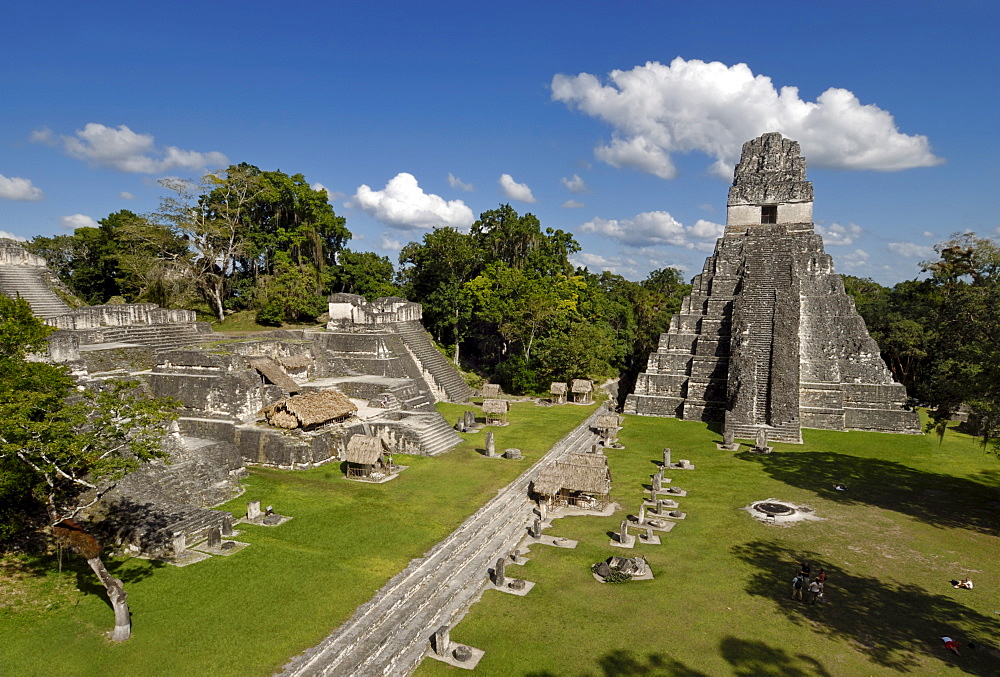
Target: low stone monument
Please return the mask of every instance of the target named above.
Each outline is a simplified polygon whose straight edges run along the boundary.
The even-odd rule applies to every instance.
[[[475,414],[472,410],[466,410],[464,413],[464,421],[466,429],[467,431],[476,425]]]
[[[758,454],[770,454],[774,447],[768,446],[768,431],[762,428],[757,431],[754,448],[751,451]]]
[[[721,450],[736,451],[739,449],[739,444],[735,442],[735,436],[732,429],[726,428],[723,432],[723,442],[716,447]]]
[[[664,448],[663,453],[663,460],[662,467],[671,467],[671,448]]]
[[[186,535],[182,532],[173,533],[172,543],[173,555],[175,559],[182,557],[185,553],[187,549],[186,542]]]
[[[450,642],[449,629],[447,625],[442,625],[431,636],[431,643],[432,649],[437,656],[447,656],[450,648]]]
[[[533,522],[530,528],[530,535],[534,538],[540,538],[541,534],[541,520],[536,518]]]
[[[654,494],[660,492],[662,488],[662,481],[661,474],[657,473],[652,476],[652,486]]]
[[[487,431],[485,439],[485,448],[487,457],[492,458],[496,457],[495,446],[495,442],[494,435],[493,431]]]
[[[234,532],[232,521],[232,517],[227,514],[223,516],[223,521],[221,529],[221,534],[224,536],[232,536]]]
[[[255,521],[261,518],[260,501],[258,500],[248,502],[247,507],[247,520],[251,521]]]
[[[516,460],[522,458],[522,455],[520,449],[514,448],[509,448],[504,451],[503,458],[511,460]]]
[[[639,509],[637,520],[639,525],[644,525],[646,520],[646,509],[645,505],[641,505]]]
[[[497,559],[493,573],[493,584],[498,587],[503,587],[506,581],[505,574],[505,559],[501,557]]]
[[[207,547],[212,548],[220,548],[222,541],[222,536],[220,528],[213,528],[209,531],[208,536]]]
[[[463,662],[469,661],[472,657],[472,650],[468,647],[464,645],[459,645],[453,650],[452,655],[456,661]]]

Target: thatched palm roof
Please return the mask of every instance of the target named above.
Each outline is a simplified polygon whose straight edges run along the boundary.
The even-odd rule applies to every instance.
[[[588,393],[593,391],[593,383],[591,380],[581,379],[572,379],[572,393]]]
[[[604,414],[596,416],[595,427],[599,429],[608,429],[621,427],[621,417],[614,413],[610,414]]]
[[[289,429],[298,427],[309,428],[333,421],[337,421],[345,419],[358,410],[357,406],[341,393],[335,390],[322,391],[302,394],[280,400],[266,408],[262,412],[270,424]]]
[[[550,394],[561,395],[566,393],[568,388],[567,384],[564,382],[553,382],[550,387]]]
[[[301,390],[300,386],[284,372],[278,364],[269,358],[265,357],[252,357],[247,360],[252,367],[271,383],[277,385],[289,393],[296,393]]]
[[[482,398],[499,398],[501,395],[501,389],[499,384],[486,383],[482,387],[481,392]]]
[[[505,400],[495,399],[487,399],[483,401],[482,410],[485,414],[504,414],[509,411],[509,402]]]
[[[345,454],[344,460],[351,463],[366,465],[375,465],[384,452],[388,451],[386,444],[381,438],[367,435],[358,434],[351,437],[348,442]]]
[[[302,369],[313,365],[313,359],[308,355],[295,355],[278,357],[277,360],[280,365],[287,369]]]
[[[583,454],[571,453],[541,470],[533,483],[534,492],[541,495],[555,495],[562,489],[574,492],[583,492],[599,495],[610,494],[611,477],[606,456],[596,454]]]

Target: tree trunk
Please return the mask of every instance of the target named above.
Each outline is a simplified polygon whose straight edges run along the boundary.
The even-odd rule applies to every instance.
[[[129,639],[131,631],[130,612],[127,603],[127,594],[124,589],[122,581],[112,577],[105,567],[100,557],[95,557],[87,559],[88,564],[99,578],[105,587],[115,613],[115,626],[110,635],[111,641],[120,642]]]

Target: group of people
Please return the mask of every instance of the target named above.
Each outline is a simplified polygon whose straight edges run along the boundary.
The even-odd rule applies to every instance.
[[[820,568],[816,576],[811,578],[811,569],[810,564],[806,561],[801,562],[797,562],[800,566],[800,570],[792,580],[792,600],[805,601],[810,604],[825,601],[824,592],[826,577],[825,569]],[[804,593],[808,592],[808,598],[804,600]]]

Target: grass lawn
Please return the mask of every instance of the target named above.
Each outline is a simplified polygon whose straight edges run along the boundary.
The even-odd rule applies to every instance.
[[[969,437],[950,431],[940,447],[935,437],[804,431],[805,445],[781,445],[768,457],[715,450],[721,436],[702,423],[629,416],[620,437],[626,450],[608,452],[614,481],[613,496],[623,508],[611,518],[575,517],[556,520],[547,533],[580,540],[575,551],[534,545],[527,565],[508,568],[508,574],[538,583],[523,599],[490,590],[451,633],[452,640],[487,650],[476,671],[482,675],[646,675],[697,676],[949,674],[1000,675],[1000,659],[970,649],[955,657],[942,647],[941,635],[1000,646],[1000,477],[1000,461],[984,453]],[[697,468],[666,473],[690,495],[678,500],[688,516],[656,546],[638,545],[634,551],[608,547],[609,535],[627,514],[635,514],[664,446],[671,446],[674,460],[689,458]],[[656,580],[602,585],[591,577],[589,566],[613,554],[646,555]],[[810,505],[825,520],[778,527],[757,522],[740,508],[769,497]],[[790,600],[790,583],[802,558],[827,570],[826,605],[810,606]],[[417,675],[461,674],[444,664],[425,659]],[[969,575],[977,586],[971,591],[953,589],[947,581]],[[847,493],[833,490],[838,481],[848,485]]]
[[[438,458],[397,455],[397,462],[411,467],[390,483],[374,485],[346,481],[335,464],[307,471],[253,470],[244,495],[223,507],[240,516],[249,500],[258,499],[294,519],[277,528],[241,525],[237,539],[253,545],[227,558],[217,557],[182,569],[135,558],[108,562],[111,573],[125,582],[133,617],[133,639],[113,646],[102,635],[113,626],[113,614],[94,576],[79,557],[67,557],[62,575],[55,573],[55,558],[39,560],[6,558],[0,571],[0,675],[270,675],[294,655],[319,642],[413,558],[421,556],[593,411],[594,406],[545,408],[519,402],[511,407],[510,426],[495,429],[496,448],[519,447],[526,457],[520,461],[490,460],[476,451],[484,446],[484,433],[463,435],[467,441]],[[448,421],[456,420],[466,407],[441,403],[438,408]]]

